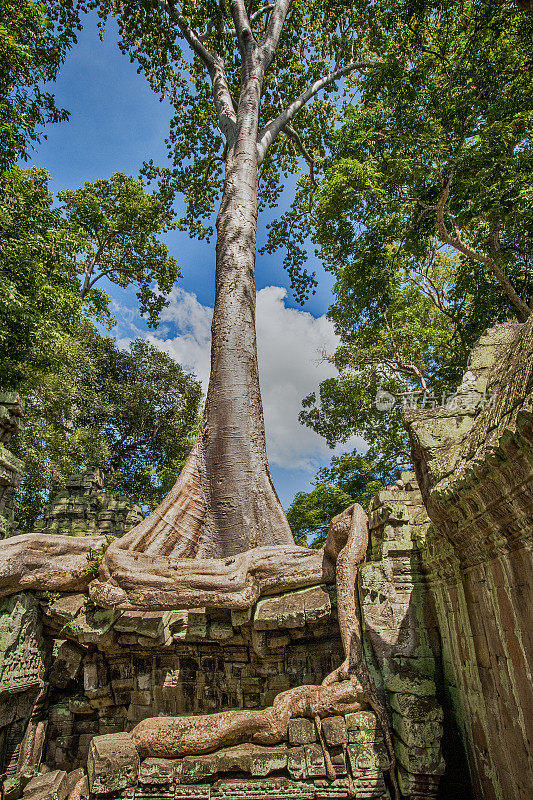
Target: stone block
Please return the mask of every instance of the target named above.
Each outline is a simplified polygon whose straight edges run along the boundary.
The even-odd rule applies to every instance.
[[[76,630],[76,635],[79,641],[84,644],[98,644],[102,647],[102,637],[109,632],[115,620],[120,613],[112,609],[106,609],[90,606],[78,614],[75,620]]]
[[[180,784],[174,786],[174,800],[210,800],[211,794],[211,788],[209,784],[201,786],[185,785],[178,785]]]
[[[116,705],[128,705],[131,701],[131,696],[134,685],[134,679],[130,677],[131,678],[119,678],[111,681],[111,687],[114,699]]]
[[[140,764],[140,770],[139,783],[151,785],[167,785],[173,783],[177,780],[180,770],[180,761],[176,759],[147,758]]]
[[[209,626],[208,633],[208,638],[217,641],[226,641],[233,638],[234,632],[232,625],[229,622],[217,621],[212,622]]]
[[[288,749],[283,745],[282,746],[269,748],[256,746],[252,751],[251,758],[251,775],[257,777],[266,776],[273,772],[284,770],[287,766]]]
[[[348,745],[347,752],[351,767],[353,772],[357,770],[386,770],[389,766],[389,757],[385,745],[381,742],[363,745],[353,744]]]
[[[385,675],[385,684],[388,691],[401,693],[412,694],[421,697],[431,697],[435,695],[436,689],[434,681],[411,670],[406,669]]]
[[[62,594],[45,608],[45,615],[50,617],[59,624],[64,625],[75,620],[77,616],[84,608],[88,599],[86,594],[78,593],[73,594]]]
[[[231,610],[231,620],[232,626],[237,627],[241,627],[249,625],[251,621],[252,611],[251,607],[244,610]]]
[[[50,772],[38,775],[31,779],[29,783],[25,787],[23,795],[24,800],[66,800],[69,789],[67,772],[60,770],[55,770]]]
[[[408,746],[419,747],[431,746],[439,742],[442,737],[443,731],[442,725],[437,721],[421,721],[411,720],[394,713],[392,716],[393,727],[395,732]]]
[[[309,744],[304,746],[304,750],[305,754],[307,771],[309,777],[322,777],[326,776],[326,770],[324,757],[322,747],[318,744]]]
[[[71,714],[76,715],[82,716],[94,714],[94,710],[91,706],[88,700],[84,697],[74,697],[69,700],[68,708]]]
[[[110,684],[87,691],[86,694],[90,704],[93,709],[103,709],[114,705],[115,703]]]
[[[298,800],[314,800],[315,794],[315,789],[312,783],[295,783],[287,778],[271,778],[267,780],[254,781],[250,780],[230,780],[218,781],[211,789],[211,796],[212,800],[250,800]]]
[[[373,711],[361,711],[347,714],[344,717],[347,730],[350,731],[356,731],[361,730],[381,733],[381,728],[378,719]]]
[[[328,746],[332,747],[345,745],[348,741],[346,724],[343,716],[336,716],[323,719],[321,727],[324,737]]]
[[[264,598],[257,603],[254,616],[253,625],[254,629],[261,631],[289,628],[295,628],[302,627],[306,624],[317,624],[330,618],[331,612],[331,603],[329,593],[321,586],[296,591],[277,596]]]
[[[283,649],[289,645],[291,641],[290,636],[286,635],[273,635],[268,637],[268,648],[273,649]]]
[[[305,718],[294,718],[289,720],[288,729],[288,737],[290,745],[304,745],[316,742],[316,729],[313,721]]]
[[[147,690],[141,690],[143,691],[136,690],[138,691],[132,691],[130,697],[130,702],[135,705],[148,706],[151,704],[151,692]]]
[[[140,760],[131,735],[127,733],[119,733],[111,735],[95,736],[90,744],[87,766],[90,790],[93,794],[107,794],[135,787],[138,782],[140,771]]]
[[[73,789],[76,784],[84,777],[85,773],[84,769],[81,767],[77,769],[70,772],[67,777],[68,785],[68,792],[70,793]]]
[[[423,748],[407,746],[404,742],[396,737],[394,737],[394,748],[399,763],[404,767],[407,772],[414,773],[440,775],[444,773],[445,766],[441,751],[439,744],[425,747]]]
[[[292,779],[296,780],[300,780],[308,777],[307,767],[304,748],[302,747],[292,747],[287,750],[287,768]]]
[[[194,784],[204,780],[208,780],[218,773],[218,760],[216,754],[212,754],[207,756],[191,756],[183,758],[180,763],[178,769],[178,776],[180,783],[187,784]]]
[[[442,722],[443,718],[443,710],[437,702],[434,697],[421,697],[413,694],[401,693],[392,693],[390,696],[390,702],[392,709],[402,716],[411,720],[430,721],[437,721]]]

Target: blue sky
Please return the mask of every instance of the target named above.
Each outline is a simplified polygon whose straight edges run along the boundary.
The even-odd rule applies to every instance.
[[[110,23],[103,42],[99,41],[95,16],[88,16],[76,46],[70,52],[53,89],[58,104],[70,112],[69,122],[47,127],[47,137],[36,149],[31,161],[51,172],[51,189],[75,188],[84,182],[108,177],[115,172],[137,175],[145,159],[162,164],[166,158],[165,139],[171,114],[170,108],[151,91],[145,79],[118,49],[116,27]],[[303,309],[294,302],[283,265],[283,252],[271,256],[258,256],[256,272],[257,290],[275,287],[262,293],[258,309],[258,329],[262,391],[270,397],[265,406],[269,452],[274,480],[285,508],[297,491],[307,489],[316,469],[329,461],[329,454],[322,440],[310,431],[301,429],[297,421],[300,400],[333,370],[320,361],[319,350],[331,351],[336,343],[332,328],[324,316],[331,301],[332,280],[312,255],[310,263],[317,272],[320,288]],[[214,244],[192,240],[184,233],[172,232],[164,238],[183,272],[169,312],[156,333],[150,333],[137,312],[135,293],[107,286],[115,305],[118,327],[113,333],[125,343],[136,335],[148,336],[205,380],[207,347],[206,328],[214,293]],[[268,217],[265,213],[259,218],[258,241],[262,242]],[[280,201],[280,212],[291,201],[288,189]],[[283,346],[287,336],[292,337],[291,348]]]

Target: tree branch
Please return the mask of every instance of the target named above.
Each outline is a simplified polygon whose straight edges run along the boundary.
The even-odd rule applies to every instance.
[[[159,6],[177,25],[182,35],[193,51],[205,65],[212,81],[214,101],[220,128],[227,141],[233,139],[236,123],[236,114],[228,83],[222,58],[217,53],[213,54],[204,46],[199,35],[192,27],[184,15],[175,6],[173,0],[157,0]]]
[[[268,23],[266,32],[260,44],[261,53],[263,62],[263,69],[266,72],[272,63],[276,52],[284,23],[290,6],[291,0],[276,0]]]
[[[275,8],[275,2],[264,6],[260,8],[250,16],[250,22],[252,24],[265,14],[269,13],[271,11]]]
[[[268,122],[258,136],[257,148],[258,156],[258,164],[261,164],[269,147],[276,137],[293,118],[302,107],[314,96],[321,90],[335,81],[355,70],[362,70],[371,65],[367,63],[355,62],[351,62],[314,82],[274,119]]]
[[[451,176],[446,181],[436,208],[436,219],[439,236],[443,242],[451,246],[468,257],[487,266],[497,279],[511,302],[518,311],[520,321],[524,321],[531,315],[531,310],[525,302],[519,296],[505,273],[499,266],[494,259],[463,241],[456,225],[454,223],[454,237],[449,231],[444,220],[444,211],[450,192]]]
[[[312,156],[305,147],[298,133],[288,124],[283,129],[283,133],[295,143],[300,153],[309,166],[310,181],[315,189],[317,185],[314,174],[314,161]]]

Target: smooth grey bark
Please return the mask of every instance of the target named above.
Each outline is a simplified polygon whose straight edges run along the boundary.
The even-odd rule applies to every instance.
[[[259,107],[263,76],[263,69],[257,46],[248,36],[244,46],[242,88],[237,117],[235,140],[228,153],[224,191],[217,222],[216,271],[216,290],[212,334],[211,372],[202,439],[203,458],[202,467],[207,510],[202,549],[205,555],[232,555],[256,546],[293,543],[293,537],[273,485],[267,461],[263,415],[258,373],[255,321],[255,270],[258,172],[257,141]]]
[[[277,0],[271,7],[265,35],[259,43],[254,38],[244,0],[230,0],[234,28],[241,54],[241,89],[238,107],[234,107],[221,56],[208,50],[173,0],[159,0],[159,7],[169,16],[210,74],[220,130],[226,141],[226,173],[222,200],[217,220],[215,308],[212,325],[211,373],[202,430],[187,463],[171,492],[148,518],[115,544],[113,548],[176,558],[226,558],[262,546],[293,545],[293,536],[273,485],[266,454],[264,423],[258,373],[255,321],[255,272],[258,170],[268,148],[308,100],[325,87],[354,69],[366,69],[366,64],[351,62],[313,83],[259,132],[258,127],[263,78],[274,58],[291,0]]]

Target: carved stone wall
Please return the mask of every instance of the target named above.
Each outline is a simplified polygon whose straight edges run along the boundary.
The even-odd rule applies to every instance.
[[[88,762],[89,784],[92,794],[102,800],[111,793],[119,792],[122,797],[133,796],[139,800],[158,798],[209,800],[262,800],[269,798],[276,800],[325,800],[351,797],[390,800],[383,774],[389,763],[382,735],[374,713],[367,711],[327,718],[322,725],[322,731],[336,776],[334,780],[326,780],[325,760],[314,722],[303,718],[291,719],[286,742],[274,747],[245,744],[219,750],[213,754],[175,759],[148,758],[141,762],[130,738],[126,734],[96,737],[92,742]]]
[[[76,682],[56,691],[52,711],[47,764],[63,768],[84,764],[92,736],[127,731],[143,719],[161,714],[174,716],[222,711],[234,708],[261,708],[269,706],[276,695],[294,686],[318,683],[344,660],[336,617],[335,594],[333,587],[313,587],[283,595],[264,598],[250,611],[220,612],[202,609],[161,613],[117,612],[98,609],[87,604],[85,595],[62,595],[56,599],[42,598],[43,617],[50,636],[69,639],[81,652],[78,671],[72,674]]]
[[[437,687],[439,647],[436,623],[426,579],[421,566],[420,547],[426,537],[429,520],[413,473],[403,473],[397,485],[382,491],[371,501],[369,512],[369,545],[366,561],[358,571],[364,636],[368,663],[374,665],[373,673],[390,705],[400,788],[404,796],[426,798],[437,797],[445,765],[442,753],[443,711],[437,699]],[[464,798],[468,798],[468,791],[463,784]]]
[[[21,593],[1,600],[0,605],[0,773],[8,779],[25,768],[34,767],[39,763],[44,737],[44,725],[42,721],[43,702],[46,686],[45,681],[50,647],[44,636],[41,622],[39,605],[31,595]]]
[[[533,524],[533,317],[526,325],[498,326],[486,333],[472,353],[469,366],[459,391],[455,408],[410,412],[407,419],[423,498],[433,523],[423,547],[423,558],[435,603],[442,646],[442,659],[446,699],[466,746],[475,797],[485,800],[524,800],[533,796],[533,719],[532,648],[533,568],[531,547]]]

